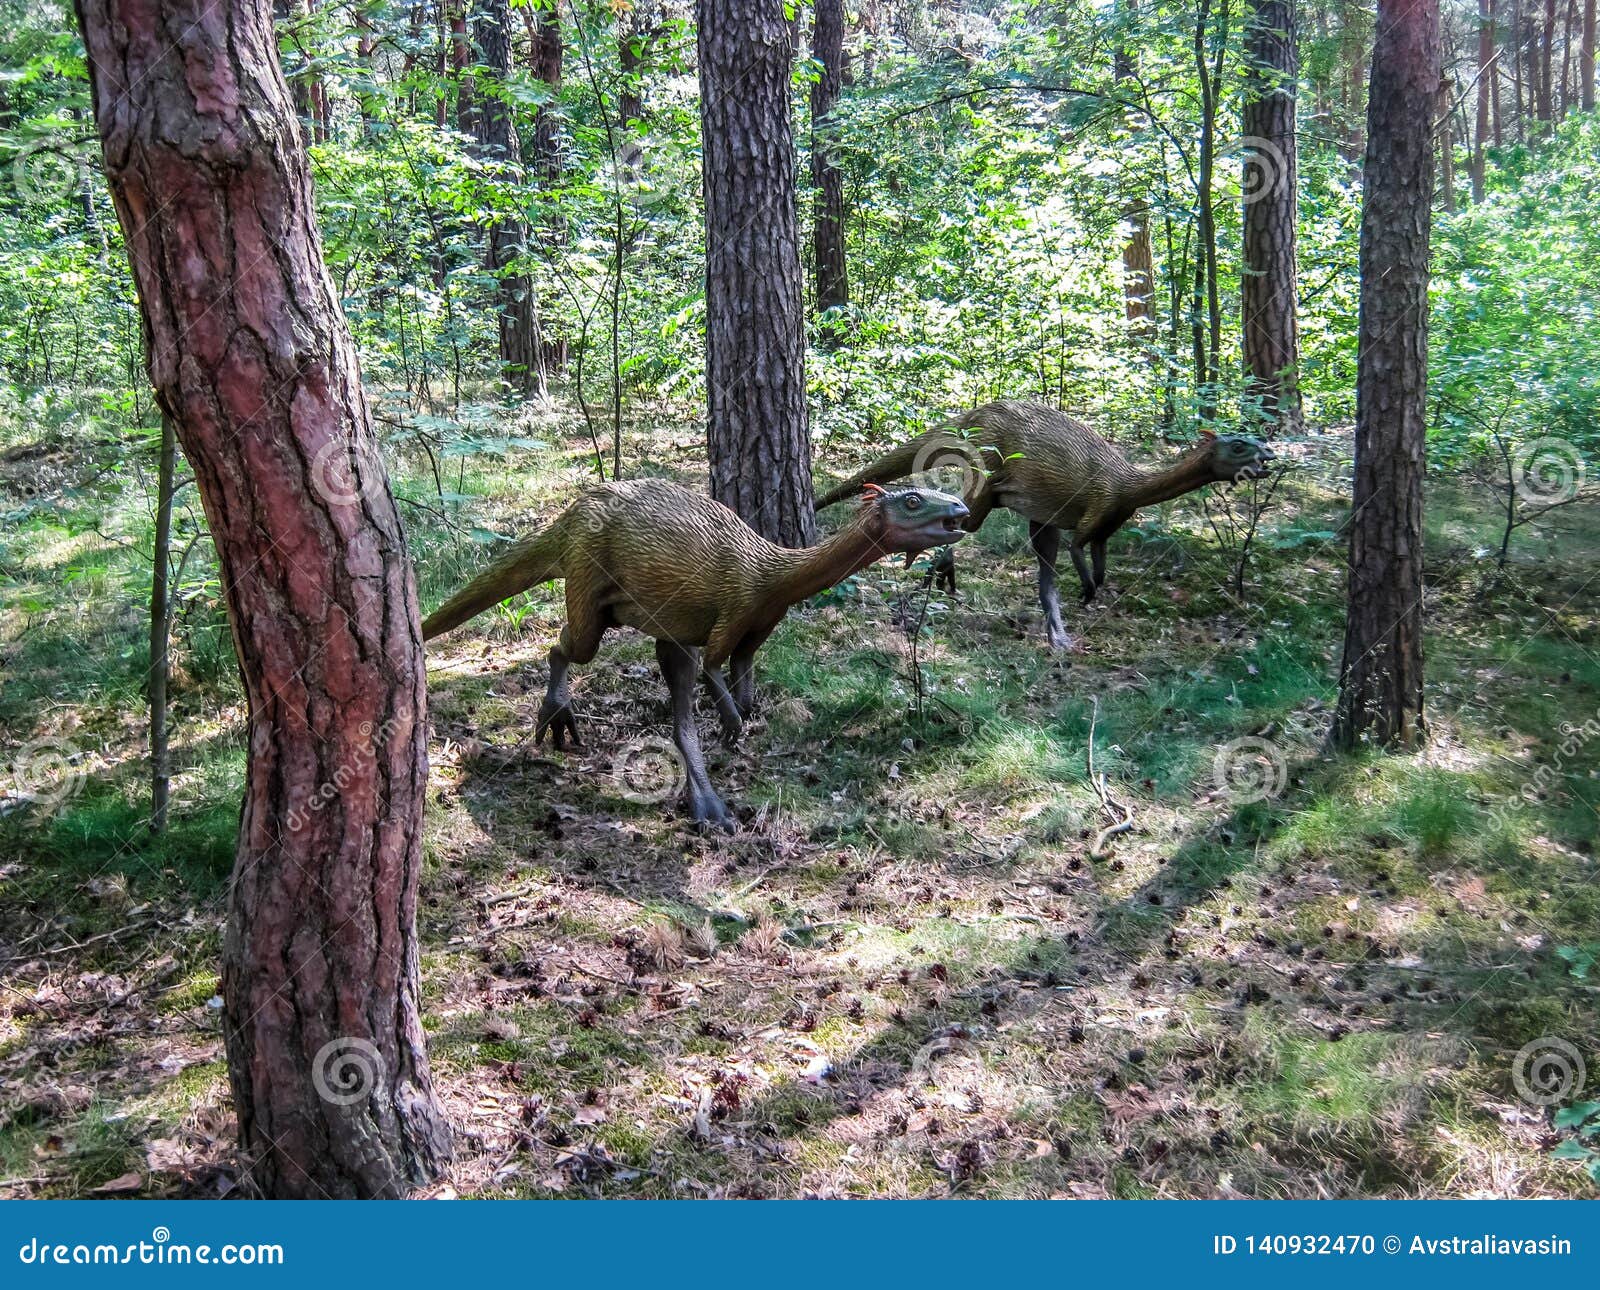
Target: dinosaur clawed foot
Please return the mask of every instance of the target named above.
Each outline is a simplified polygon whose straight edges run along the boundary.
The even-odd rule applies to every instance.
[[[1052,653],[1066,653],[1075,654],[1083,652],[1080,638],[1069,634],[1062,628],[1052,625],[1047,630],[1049,648]]]
[[[542,743],[546,732],[550,733],[552,747],[559,750],[569,746],[574,749],[581,749],[583,745],[578,733],[574,715],[569,701],[546,698],[540,707],[535,732],[535,744]]]
[[[722,799],[712,790],[698,790],[691,784],[688,793],[688,806],[690,818],[701,831],[717,830],[731,834],[735,828],[734,818]]]
[[[721,740],[724,746],[731,749],[736,746],[741,736],[744,724],[742,716],[729,717],[725,714],[720,717],[720,728]]]

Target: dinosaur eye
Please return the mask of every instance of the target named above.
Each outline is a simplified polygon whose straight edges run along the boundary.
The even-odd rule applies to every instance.
[[[904,502],[905,509],[909,511],[915,511],[921,508],[922,502],[921,494],[911,493],[905,497]]]

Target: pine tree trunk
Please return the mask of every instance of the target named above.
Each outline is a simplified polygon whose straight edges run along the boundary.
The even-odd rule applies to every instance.
[[[815,0],[812,53],[820,72],[811,89],[811,169],[814,193],[813,249],[815,276],[815,309],[818,314],[847,305],[849,300],[846,253],[843,175],[833,158],[828,117],[840,97],[843,80],[845,18],[843,0]]]
[[[546,86],[553,104],[559,97],[563,79],[564,42],[558,12],[551,7],[535,10],[525,8],[524,13],[530,36],[531,69],[535,77]],[[552,183],[561,180],[562,170],[559,130],[559,113],[554,106],[542,106],[536,111],[533,144],[533,163],[540,178]]]
[[[543,398],[547,392],[536,295],[530,275],[516,263],[526,255],[527,226],[521,218],[498,214],[489,231],[486,267],[498,278],[499,348],[504,378],[511,388],[527,396]],[[485,91],[476,110],[480,141],[485,158],[506,182],[519,185],[523,177],[520,149],[509,105],[499,93]],[[490,83],[504,85],[511,75],[511,30],[508,0],[476,0],[474,35]]]
[[[701,84],[704,193],[707,239],[706,291],[708,438],[712,493],[770,540],[792,546],[810,543],[814,530],[805,380],[803,296],[795,185],[795,154],[790,103],[792,43],[783,0],[696,0],[699,70]]]
[[[1494,0],[1479,0],[1478,20],[1476,121],[1471,166],[1471,180],[1474,203],[1482,203],[1485,193],[1486,171],[1486,149],[1490,128],[1491,105],[1495,80],[1495,13]]]
[[[240,1135],[255,1187],[277,1197],[393,1197],[437,1176],[451,1153],[448,1127],[432,1093],[418,1008],[418,948],[414,923],[421,867],[427,736],[425,678],[412,567],[376,445],[355,351],[321,253],[308,170],[275,52],[270,0],[77,0],[107,174],[130,254],[143,317],[150,378],[194,468],[221,567],[248,708],[249,762],[223,955],[224,1035]]]
[[[1296,235],[1298,200],[1296,110],[1298,69],[1295,0],[1254,0],[1246,33],[1246,71],[1242,129],[1247,148],[1243,161],[1243,267],[1241,293],[1243,357],[1247,375],[1247,397],[1259,402],[1263,416],[1285,433],[1297,433],[1302,419],[1298,384],[1297,263]]]
[[[1553,59],[1554,39],[1557,11],[1557,0],[1545,0],[1544,15],[1539,38],[1539,52],[1537,114],[1540,121],[1547,124],[1554,120],[1553,86]]]
[[[1122,213],[1125,236],[1122,253],[1125,315],[1136,332],[1149,329],[1153,317],[1154,264],[1149,224],[1148,201],[1141,195],[1135,195],[1124,204]],[[1114,81],[1119,83],[1134,77],[1135,61],[1132,49],[1122,44],[1114,56]],[[1123,0],[1121,7],[1131,18],[1135,9],[1134,0]]]
[[[1427,375],[1427,298],[1434,165],[1432,127],[1441,75],[1439,0],[1381,0],[1372,68],[1360,254],[1361,289],[1354,492],[1350,531],[1349,603],[1334,743],[1348,749],[1368,740],[1379,745],[1414,746],[1423,736],[1423,508]]]
[[[1584,0],[1580,61],[1581,105],[1583,111],[1592,112],[1596,105],[1596,41],[1597,9],[1596,0]]]

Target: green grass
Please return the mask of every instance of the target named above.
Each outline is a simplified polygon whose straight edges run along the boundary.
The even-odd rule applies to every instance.
[[[1556,951],[1593,942],[1600,740],[1576,749],[1543,801],[1520,794],[1572,724],[1600,711],[1600,623],[1581,587],[1600,565],[1600,521],[1572,507],[1558,514],[1560,539],[1529,533],[1504,580],[1473,555],[1495,523],[1470,495],[1435,487],[1430,519],[1429,746],[1421,755],[1330,758],[1321,746],[1338,665],[1342,588],[1339,546],[1296,536],[1335,530],[1340,503],[1313,480],[1288,488],[1267,526],[1241,602],[1227,594],[1224,562],[1192,506],[1174,504],[1115,541],[1106,603],[1067,611],[1085,649],[1064,659],[1045,652],[1024,531],[1005,516],[960,549],[961,596],[933,598],[919,650],[921,705],[902,621],[920,614],[920,578],[883,564],[790,614],[758,659],[762,714],[732,753],[709,742],[713,775],[748,817],[734,839],[704,838],[614,791],[612,751],[634,733],[666,730],[648,643],[619,633],[575,679],[591,745],[576,755],[523,748],[561,610],[560,588],[541,588],[430,653],[435,731],[422,907],[424,1017],[436,1079],[467,1136],[455,1185],[465,1195],[1432,1195],[1493,1189],[1510,1176],[1525,1195],[1595,1194],[1581,1169],[1550,1157],[1548,1133],[1502,1117],[1517,1049],[1546,1035],[1592,1045],[1594,997]],[[150,512],[140,481],[112,475],[0,512],[0,721],[7,757],[37,738],[64,739],[79,752],[77,790],[54,805],[0,817],[0,939],[50,953],[0,970],[0,1085],[33,1091],[41,1051],[74,1100],[0,1098],[0,1170],[52,1195],[80,1194],[140,1164],[143,1147],[225,1102],[224,1070],[210,1057],[161,1074],[171,1045],[215,1033],[216,954],[244,777],[243,712],[209,552],[191,556],[192,593],[174,651],[174,810],[167,834],[148,833],[142,703]],[[548,449],[448,460],[451,528],[416,506],[403,509],[424,603],[436,602],[494,553],[467,530],[515,531],[556,509],[581,473],[582,443],[551,424]],[[1214,777],[1219,749],[1243,737],[1271,740],[1284,762],[1282,791],[1257,802],[1230,801]],[[716,916],[716,954],[661,971],[638,954],[649,925]],[[97,1029],[108,975],[127,985],[152,1024],[113,1043],[69,1041]],[[1134,823],[1097,859],[1088,845],[1109,820],[1087,776],[1091,722],[1096,768]],[[397,446],[400,495],[427,501],[432,471]],[[89,477],[114,449],[60,432]],[[640,439],[627,450],[668,471],[692,462]],[[724,1091],[709,1140],[694,1129],[701,1098]],[[788,933],[772,944],[741,920],[760,910]],[[837,1074],[819,1086],[802,1074],[820,1052]]]

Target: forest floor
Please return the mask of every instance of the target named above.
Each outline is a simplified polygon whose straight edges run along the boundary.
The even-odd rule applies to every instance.
[[[1238,596],[1228,550],[1196,499],[1170,505],[1114,539],[1105,603],[1067,611],[1081,650],[1047,653],[1023,525],[1003,514],[958,549],[959,595],[925,597],[920,574],[884,562],[793,612],[757,660],[762,711],[736,750],[721,749],[704,715],[713,778],[741,817],[733,836],[699,836],[640,780],[639,742],[670,733],[649,641],[618,632],[574,679],[585,750],[557,754],[530,741],[560,611],[559,588],[543,588],[431,646],[432,771],[420,931],[425,1015],[435,1080],[457,1132],[458,1160],[440,1193],[468,1196],[1594,1196],[1587,1163],[1555,1114],[1582,1096],[1579,1082],[1540,1092],[1569,1052],[1600,1080],[1595,978],[1600,743],[1582,730],[1600,711],[1600,517],[1573,506],[1518,534],[1507,575],[1496,578],[1493,501],[1463,485],[1432,488],[1427,556],[1430,742],[1416,756],[1323,754],[1340,647],[1349,435],[1331,431],[1290,447]],[[213,579],[192,559],[178,635],[172,828],[149,835],[142,691],[151,522],[148,479],[110,469],[122,449],[100,432],[32,428],[0,437],[0,764],[32,768],[0,802],[0,1196],[225,1195],[237,1182],[215,972],[244,760],[243,711]],[[493,551],[466,528],[509,533],[553,512],[588,474],[579,425],[557,417],[515,431],[546,443],[443,461],[447,481],[401,449],[395,471],[428,605]],[[629,435],[629,470],[699,482],[695,425]],[[1096,835],[1116,819],[1087,773],[1091,729],[1095,771],[1132,826],[1091,855]],[[841,474],[857,453],[819,444],[819,466]]]

